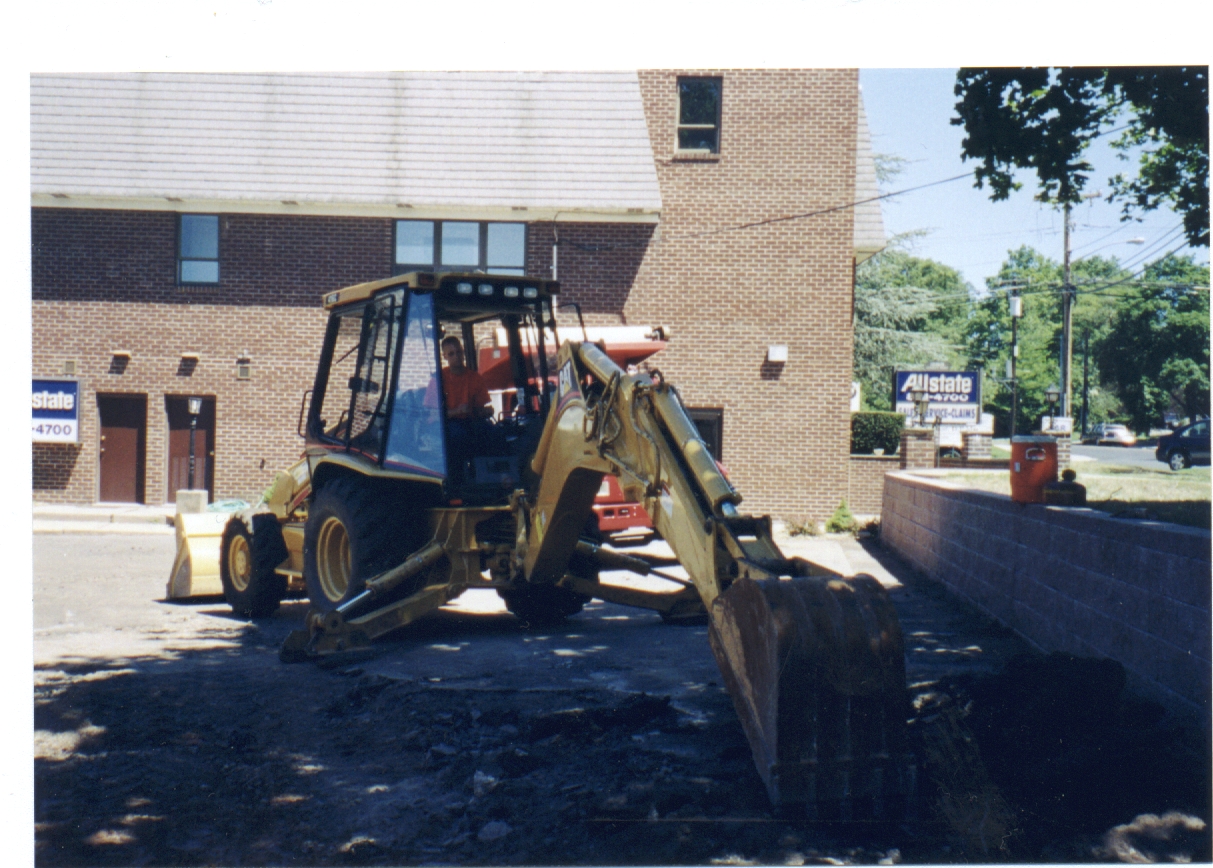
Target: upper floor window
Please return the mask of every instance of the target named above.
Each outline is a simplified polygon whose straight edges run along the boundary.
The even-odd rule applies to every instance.
[[[461,221],[397,220],[395,224],[396,235],[394,273],[398,274],[416,270],[453,271],[479,271],[494,274],[521,275],[525,274],[526,224]]]
[[[219,282],[219,217],[215,215],[181,214],[179,218],[178,235],[179,246],[178,255],[178,284],[213,284]]]
[[[711,153],[719,153],[720,143],[721,97],[722,80],[718,78],[694,77],[679,77],[678,82],[679,107],[677,135],[679,150],[705,151]]]

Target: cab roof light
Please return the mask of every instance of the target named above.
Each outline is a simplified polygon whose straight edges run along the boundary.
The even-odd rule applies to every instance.
[[[507,298],[517,298],[519,295],[519,288],[516,286],[506,286],[503,290],[503,295]]]
[[[473,292],[473,285],[469,282],[459,282],[456,286],[457,293],[461,295],[471,295]]]
[[[483,296],[488,296],[493,294],[493,285],[488,283],[481,283],[478,288],[479,294]]]
[[[525,286],[522,291],[525,298],[532,299],[538,297],[538,289],[533,286]]]

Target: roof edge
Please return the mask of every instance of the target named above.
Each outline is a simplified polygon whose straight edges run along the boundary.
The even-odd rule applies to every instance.
[[[649,209],[615,209],[442,205],[409,205],[386,203],[309,202],[215,199],[170,199],[163,197],[109,197],[35,192],[31,194],[31,207],[112,210],[163,211],[187,213],[226,213],[419,219],[479,220],[515,222],[584,222],[656,224],[660,222],[660,211]]]

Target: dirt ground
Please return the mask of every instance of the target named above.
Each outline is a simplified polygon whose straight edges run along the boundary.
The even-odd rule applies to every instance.
[[[772,812],[710,654],[704,626],[670,626],[648,613],[596,602],[557,631],[528,632],[498,606],[492,592],[474,592],[355,658],[288,666],[278,662],[277,646],[304,619],[305,602],[287,602],[274,617],[253,623],[233,618],[223,602],[161,603],[174,543],[170,535],[35,535],[35,856],[39,865],[893,864],[900,862],[1209,860],[1208,733],[1180,725],[1158,707],[1120,695],[1116,670],[1100,663],[1031,657],[1015,637],[909,575],[891,593],[906,635],[917,787],[905,818],[890,824],[816,825]]]

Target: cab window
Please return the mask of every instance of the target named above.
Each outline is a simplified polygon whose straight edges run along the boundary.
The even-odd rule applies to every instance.
[[[386,466],[440,478],[446,475],[446,460],[443,433],[442,414],[436,401],[427,401],[425,396],[439,394],[434,386],[438,373],[438,352],[434,322],[434,306],[432,293],[409,295],[400,363],[384,462]]]

